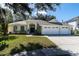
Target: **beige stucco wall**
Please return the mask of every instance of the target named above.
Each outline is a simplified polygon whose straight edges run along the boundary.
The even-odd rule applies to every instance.
[[[13,32],[13,25],[8,25],[8,33],[11,32]]]
[[[21,26],[22,26],[26,27],[24,29],[26,32],[28,27],[26,26],[28,25],[22,25],[18,24],[12,25],[13,24],[9,25],[8,26],[8,33],[11,32],[11,33],[15,33],[14,30],[14,26],[18,26],[17,27],[16,31],[19,32],[20,32],[21,28]]]

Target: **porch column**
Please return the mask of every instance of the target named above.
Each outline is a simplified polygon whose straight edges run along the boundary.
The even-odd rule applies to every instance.
[[[37,24],[35,24],[35,30],[37,30]]]

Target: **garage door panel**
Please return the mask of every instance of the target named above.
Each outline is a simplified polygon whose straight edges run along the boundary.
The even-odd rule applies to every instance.
[[[60,30],[60,34],[71,34],[71,31],[67,28],[63,28],[65,29],[61,28]]]
[[[59,34],[59,32],[58,28],[54,28],[50,27],[52,28],[43,28],[42,30],[42,34]]]

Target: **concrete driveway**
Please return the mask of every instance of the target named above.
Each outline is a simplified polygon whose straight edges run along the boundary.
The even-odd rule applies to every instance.
[[[79,36],[48,36],[49,39],[53,42],[60,48],[63,50],[67,50],[71,52],[76,55],[79,55]]]

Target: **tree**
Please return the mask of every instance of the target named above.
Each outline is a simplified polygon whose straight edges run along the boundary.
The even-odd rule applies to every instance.
[[[56,11],[56,6],[59,6],[61,4],[57,3],[35,3],[35,7],[39,10],[45,10],[46,11],[51,10]]]
[[[38,12],[38,11],[42,10],[41,11],[43,10],[46,11],[46,12],[50,10],[55,11],[56,11],[56,7],[60,5],[59,3],[16,3],[11,4],[9,3],[4,4],[9,7],[9,8],[13,10],[14,14],[18,13],[18,12],[24,16],[22,17],[26,19],[26,14],[24,13],[28,12],[31,16],[33,10],[37,9],[37,12],[36,10],[37,13],[37,17],[39,15]],[[30,8],[33,7],[31,4],[35,5],[34,6],[34,7],[35,8]],[[30,5],[32,6],[30,7],[28,6]]]
[[[14,14],[20,13],[20,14],[24,16],[22,17],[26,19],[26,13],[32,14],[30,13],[32,13],[32,9],[30,8],[28,3],[17,3],[9,4],[11,3],[6,3],[5,6],[7,6],[11,9],[12,9]]]
[[[52,15],[44,15],[40,14],[36,17],[37,16],[33,16],[34,19],[38,19],[42,20],[49,21],[53,19],[56,19],[56,17]]]
[[[6,14],[6,13],[5,9],[4,9],[0,7],[0,21],[2,28],[3,35],[6,35],[7,33],[7,20],[5,20]]]
[[[56,18],[56,17],[52,15],[47,15],[46,17],[46,21],[49,21],[53,19],[54,21]]]
[[[35,6],[36,10],[37,8],[37,18],[43,20],[47,20],[48,21],[52,19],[56,19],[56,17],[52,15],[53,16],[46,14],[44,14],[40,13],[42,14],[38,13],[40,11],[46,11],[44,12],[52,11],[56,11],[56,7],[60,5],[59,3],[36,3]]]
[[[13,19],[12,21],[13,17],[10,10],[6,9],[5,8],[6,12],[6,18],[8,23],[12,23],[13,21]]]

